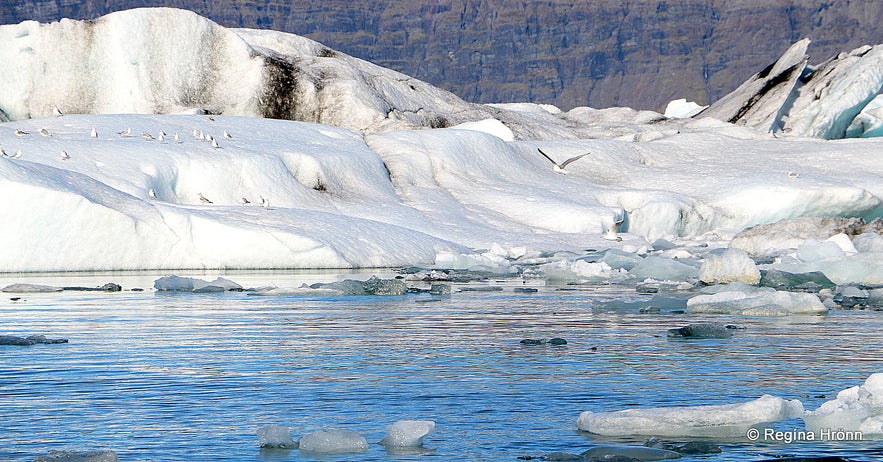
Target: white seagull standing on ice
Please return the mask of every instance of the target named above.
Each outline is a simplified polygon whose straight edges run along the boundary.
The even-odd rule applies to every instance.
[[[62,111],[55,105],[54,104],[52,110],[54,115],[58,117],[63,115]]]
[[[22,157],[22,150],[19,149],[13,154],[12,158],[13,158],[17,159]]]
[[[264,196],[259,196],[261,199],[261,207],[266,208],[264,209],[269,209],[270,204],[268,199],[263,197]]]
[[[589,153],[582,154],[568,159],[559,164],[559,163],[546,154],[541,149],[537,148],[540,154],[550,161],[553,165],[553,170],[560,173],[568,173],[563,170],[567,167],[566,166],[575,161],[589,154]]]
[[[0,146],[0,156],[5,157],[9,155],[5,151],[2,146]]]
[[[220,146],[216,139],[211,139],[211,144],[212,148],[216,149],[220,149]]]
[[[164,143],[165,139],[165,133],[161,131],[158,135],[158,138],[157,138],[160,143]]]
[[[179,132],[175,132],[174,137],[174,141],[177,145],[177,143],[181,143],[180,137],[178,133]]]
[[[66,151],[62,150],[61,153],[61,159],[64,160],[68,160],[70,157],[68,153]]]
[[[213,204],[213,202],[204,196],[203,195],[202,193],[198,193],[199,200],[204,204]]]
[[[97,138],[98,136],[97,130],[93,127],[91,130],[90,135],[92,138]]]
[[[226,138],[231,139],[233,138],[231,134],[226,130],[223,131],[223,136]]]
[[[148,194],[151,199],[156,199],[157,197],[157,196],[154,189],[149,187]]]

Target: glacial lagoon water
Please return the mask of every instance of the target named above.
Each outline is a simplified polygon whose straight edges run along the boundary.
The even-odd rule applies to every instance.
[[[0,334],[69,338],[69,344],[0,347],[0,460],[29,461],[51,450],[114,450],[124,461],[247,461],[516,460],[558,451],[578,453],[599,445],[644,443],[645,438],[607,438],[580,432],[574,424],[580,412],[746,402],[765,393],[801,401],[812,410],[844,388],[861,384],[869,374],[883,371],[883,312],[838,310],[825,316],[766,318],[591,310],[597,301],[648,299],[630,288],[614,286],[551,287],[529,282],[537,293],[515,293],[522,281],[487,282],[504,288],[498,291],[455,291],[451,296],[410,295],[399,297],[257,297],[238,292],[203,294],[155,292],[151,289],[156,273],[1,276],[0,283],[27,282],[64,286],[98,286],[107,282],[119,282],[126,290],[117,293],[73,292],[4,295],[0,301]],[[755,460],[788,455],[839,455],[873,461],[883,455],[883,440],[832,442],[781,442],[738,439],[721,441],[722,454],[686,457],[680,460]],[[366,452],[331,455],[306,454],[297,450],[261,450],[254,430],[269,423],[290,426],[294,438],[322,428],[339,428],[360,433],[372,444]],[[435,420],[436,428],[419,451],[392,452],[379,445],[386,426],[401,418]],[[245,286],[293,286],[348,277],[366,279],[370,274],[256,272],[225,275]],[[685,341],[666,338],[666,329],[702,321],[744,325],[731,339]],[[563,337],[567,345],[521,345],[521,339]],[[801,420],[778,422],[777,429],[802,429]],[[181,272],[181,276],[215,277]]]

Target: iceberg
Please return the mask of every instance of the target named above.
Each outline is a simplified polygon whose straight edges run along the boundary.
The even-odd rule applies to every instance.
[[[757,284],[760,280],[761,276],[760,272],[755,263],[746,252],[738,249],[727,249],[719,254],[708,254],[699,269],[699,279],[703,282],[710,284],[725,284],[731,282],[742,282],[748,284]]]
[[[596,412],[586,411],[580,414],[577,424],[580,430],[606,436],[627,436],[710,437],[724,438],[731,437],[745,437],[747,429],[760,425],[801,416],[804,411],[802,403],[797,400],[787,400],[769,395],[764,395],[757,399],[743,403],[686,407],[665,407],[645,409],[632,409],[609,412]]]
[[[845,435],[851,435],[856,439],[862,439],[864,435],[883,435],[883,373],[876,373],[869,376],[862,385],[845,389],[839,392],[835,399],[827,401],[814,411],[807,411],[802,417],[805,423],[806,429],[820,435],[822,438],[833,430],[841,431]],[[838,437],[833,439],[843,439]]]
[[[810,293],[800,293],[776,290],[771,288],[750,288],[746,286],[739,286],[734,283],[722,287],[717,293],[696,295],[687,300],[686,312],[694,314],[702,313],[713,314],[724,314],[754,316],[783,316],[801,314],[823,314],[828,311],[817,295]]]
[[[364,437],[356,433],[338,429],[322,429],[306,434],[299,439],[298,444],[301,451],[319,453],[359,452],[369,449],[368,444]]]
[[[513,267],[561,251],[581,256],[587,249],[642,253],[651,242],[713,239],[755,225],[810,216],[878,217],[883,209],[883,168],[876,158],[879,140],[832,143],[806,138],[778,139],[752,128],[705,118],[669,119],[658,113],[624,108],[559,110],[531,104],[473,105],[426,83],[346,55],[305,38],[279,32],[224,28],[191,12],[168,8],[145,8],[114,13],[92,21],[32,22],[0,26],[0,57],[17,71],[0,90],[0,108],[13,120],[0,124],[0,147],[10,155],[0,157],[0,211],[11,219],[0,223],[0,232],[11,244],[0,249],[0,269],[7,272],[54,271],[344,268],[438,266],[513,274]],[[600,262],[640,277],[691,279],[698,277],[698,257],[666,262],[659,253],[643,259],[609,252]],[[558,159],[581,156],[563,172],[555,171],[538,149]],[[65,115],[51,116],[55,104]]]
[[[160,278],[154,281],[154,288],[159,291],[171,291],[202,292],[222,292],[232,290],[242,290],[242,286],[225,278],[219,277],[212,281],[207,281],[195,278],[183,277],[172,275],[168,275]]]
[[[423,441],[426,436],[434,431],[435,427],[435,422],[426,420],[399,420],[387,427],[385,437],[381,440],[380,444],[389,447],[418,447],[423,445]]]
[[[261,448],[290,449],[294,449],[298,448],[298,443],[291,438],[290,433],[290,427],[278,425],[274,424],[260,427],[256,431],[259,438],[259,443]]]

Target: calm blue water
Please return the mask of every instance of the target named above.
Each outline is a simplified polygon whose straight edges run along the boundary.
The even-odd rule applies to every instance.
[[[637,407],[716,404],[749,401],[765,393],[802,401],[809,410],[883,368],[883,312],[843,311],[820,317],[758,318],[592,311],[593,301],[614,299],[635,300],[644,297],[625,287],[587,287],[565,291],[543,286],[537,294],[515,294],[510,283],[500,292],[455,292],[451,297],[252,297],[243,293],[199,294],[70,292],[22,295],[22,301],[0,298],[0,333],[68,338],[68,345],[0,346],[0,460],[30,460],[53,449],[83,450],[112,449],[124,460],[180,461],[185,460],[272,461],[301,460],[510,460],[557,451],[578,452],[612,441],[576,431],[575,421],[582,410],[609,411]],[[290,426],[294,438],[326,426],[360,432],[373,445],[367,452],[319,457],[295,451],[260,451],[255,429],[268,423]],[[871,461],[883,452],[883,441],[771,444],[744,441],[724,441],[722,454],[680,460],[748,460],[781,455],[844,455]],[[400,419],[434,419],[437,430],[426,439],[424,451],[393,455],[375,443],[382,438],[386,426]],[[115,281],[125,286],[150,288],[157,274],[0,276],[0,285],[17,282],[89,286]],[[733,339],[684,342],[666,339],[665,329],[705,321],[745,325]],[[253,273],[226,276],[247,286],[271,283],[290,286],[345,277],[337,274]],[[520,345],[520,339],[558,336],[570,342],[562,347]],[[803,428],[799,420],[778,425],[784,428]],[[645,438],[615,440],[640,445]]]

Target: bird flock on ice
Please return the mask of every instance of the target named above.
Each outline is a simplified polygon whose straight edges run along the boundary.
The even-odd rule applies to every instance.
[[[193,135],[196,140],[208,142],[214,151],[222,148],[214,136],[201,130],[193,129]],[[146,141],[156,141],[165,144],[168,134],[162,130],[155,136],[146,131],[142,131],[141,137]],[[0,145],[0,157],[8,157],[19,160],[23,154],[21,149],[17,150],[10,156],[4,148]],[[215,203],[205,196],[198,192],[197,197],[201,204],[207,205]],[[259,194],[261,207],[269,210],[269,199]],[[122,137],[131,137],[133,132],[131,127],[116,133]],[[14,132],[19,139],[27,136],[31,133],[17,128]],[[159,199],[154,188],[149,188],[147,192],[149,199]],[[51,133],[45,128],[39,128],[38,133],[44,137],[53,137]],[[174,132],[173,137],[173,144],[182,144],[183,142],[178,132]],[[64,161],[71,159],[71,155],[65,150],[61,150],[60,159]],[[64,114],[57,106],[53,105],[53,113],[56,117],[60,117]],[[89,137],[97,139],[99,135],[97,129],[93,127],[90,131]],[[227,130],[223,130],[223,138],[233,140],[233,135]],[[252,202],[243,196],[240,201],[241,205],[248,205]],[[213,117],[208,117],[208,121],[215,121]]]

